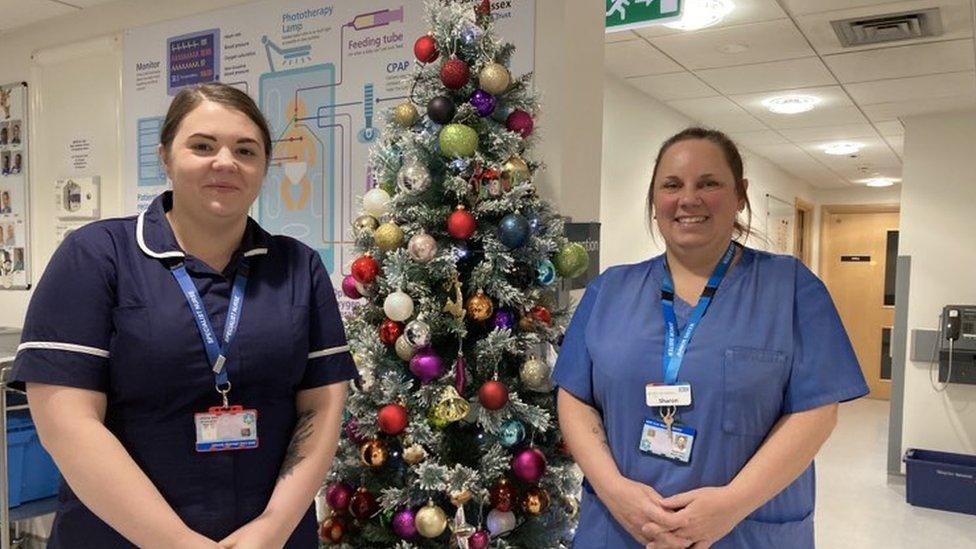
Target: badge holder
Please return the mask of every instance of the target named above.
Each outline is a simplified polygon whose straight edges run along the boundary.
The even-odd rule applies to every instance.
[[[217,390],[222,396],[223,405],[210,407],[207,412],[195,413],[194,418],[196,429],[196,451],[203,453],[224,451],[254,449],[258,447],[257,426],[257,409],[247,409],[239,405],[229,406],[228,395],[231,385],[228,380],[225,390],[217,385]]]
[[[676,407],[659,407],[660,420],[652,418],[645,418],[639,446],[639,450],[643,453],[681,463],[689,463],[697,430],[675,421]]]

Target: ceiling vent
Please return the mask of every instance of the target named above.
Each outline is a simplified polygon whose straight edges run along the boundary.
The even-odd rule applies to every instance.
[[[942,20],[938,7],[924,10],[832,21],[831,23],[839,40],[844,47],[851,47],[940,36],[943,32]]]

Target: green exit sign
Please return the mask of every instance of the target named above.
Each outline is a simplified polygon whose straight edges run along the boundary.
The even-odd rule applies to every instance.
[[[605,28],[607,33],[616,32],[665,23],[680,19],[684,0],[606,0],[606,11]]]

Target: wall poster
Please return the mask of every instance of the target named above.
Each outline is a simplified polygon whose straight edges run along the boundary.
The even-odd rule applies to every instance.
[[[29,205],[28,201],[29,175],[28,87],[26,83],[0,85],[0,290],[25,290],[30,288]]]

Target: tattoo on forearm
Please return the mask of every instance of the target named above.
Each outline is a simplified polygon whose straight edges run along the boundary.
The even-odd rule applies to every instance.
[[[308,410],[300,414],[297,420],[291,441],[287,449],[279,474],[278,478],[281,479],[289,475],[297,464],[303,460],[306,456],[302,453],[304,450],[302,446],[307,439],[311,437],[313,430],[312,420],[315,414],[315,410]]]
[[[610,453],[610,449],[604,428],[602,422],[602,417],[598,411],[594,409],[590,409],[595,417],[595,420],[591,427],[591,431],[602,444],[605,449]]]

